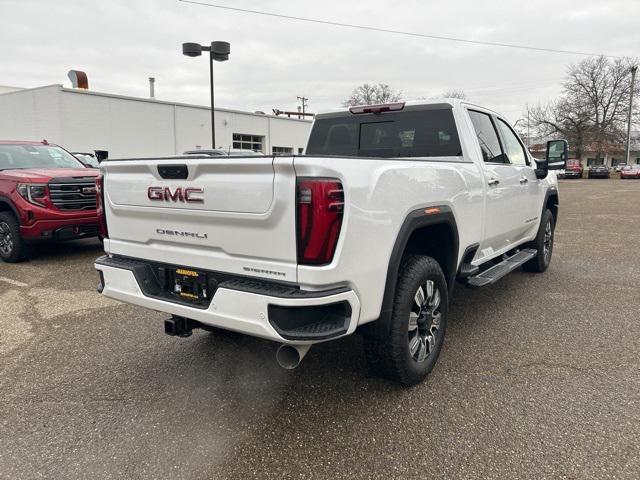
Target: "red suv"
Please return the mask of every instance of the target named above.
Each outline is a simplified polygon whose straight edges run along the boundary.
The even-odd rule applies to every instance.
[[[15,262],[26,258],[28,244],[41,240],[65,240],[95,236],[99,235],[96,208],[95,178],[100,171],[87,168],[72,155],[60,147],[46,142],[0,141],[0,258],[7,262]]]

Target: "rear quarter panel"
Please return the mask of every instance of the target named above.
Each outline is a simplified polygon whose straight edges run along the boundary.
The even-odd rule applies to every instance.
[[[311,289],[333,285],[349,285],[359,295],[361,302],[360,324],[377,319],[381,308],[390,256],[402,224],[411,211],[432,206],[445,205],[451,208],[455,216],[460,240],[458,259],[466,247],[480,238],[482,225],[483,195],[482,173],[474,163],[463,161],[463,157],[447,157],[457,161],[429,160],[404,160],[329,157],[296,157],[293,163],[297,176],[326,177],[338,178],[343,184],[345,192],[345,208],[341,234],[332,263],[323,267],[298,266],[298,281],[303,288]]]

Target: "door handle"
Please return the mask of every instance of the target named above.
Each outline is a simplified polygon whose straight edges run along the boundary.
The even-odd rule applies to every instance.
[[[520,184],[525,184],[529,182],[528,178],[523,176],[520,180]]]
[[[500,183],[498,179],[493,178],[489,180],[488,183],[489,186],[494,186],[499,184]]]

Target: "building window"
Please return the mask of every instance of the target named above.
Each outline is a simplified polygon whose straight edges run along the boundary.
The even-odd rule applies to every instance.
[[[272,149],[272,154],[275,155],[289,155],[293,154],[293,148],[291,147],[285,147],[273,146]]]
[[[243,149],[263,152],[264,137],[255,135],[241,134],[233,133],[233,149]]]
[[[636,160],[636,164],[640,164],[640,157],[637,157]]]
[[[298,150],[298,155],[303,155],[304,149],[305,148],[299,147]],[[640,163],[640,158],[638,158],[638,163]]]
[[[600,158],[596,159],[597,158],[588,158],[587,161],[587,166],[591,166],[604,165],[604,159]]]

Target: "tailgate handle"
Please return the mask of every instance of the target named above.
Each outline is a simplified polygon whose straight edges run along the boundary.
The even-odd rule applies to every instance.
[[[164,179],[186,179],[188,176],[188,169],[186,165],[158,165],[158,172],[160,176]]]

